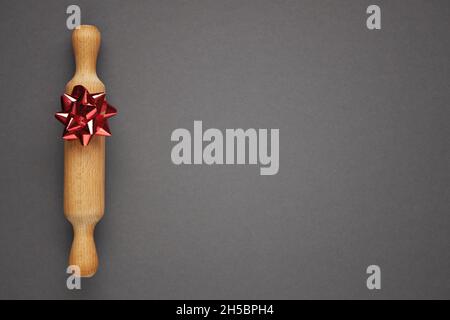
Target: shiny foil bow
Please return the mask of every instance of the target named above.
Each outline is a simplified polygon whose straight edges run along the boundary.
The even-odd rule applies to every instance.
[[[82,85],[78,85],[73,88],[72,94],[65,94],[61,96],[62,111],[55,114],[56,119],[63,123],[65,127],[63,134],[63,139],[70,140],[79,139],[82,145],[86,147],[93,135],[112,136],[108,124],[107,119],[117,114],[117,109],[108,104],[105,98],[106,94],[102,92],[90,94],[86,88]]]

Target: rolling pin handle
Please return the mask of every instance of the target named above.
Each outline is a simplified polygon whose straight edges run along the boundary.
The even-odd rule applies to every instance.
[[[89,277],[93,276],[96,272],[98,265],[98,260],[96,248],[93,235],[95,226],[91,224],[87,224],[85,225],[77,225],[73,227],[74,237],[70,253],[69,262],[70,265],[74,265],[79,267],[81,272],[81,276],[85,277]]]

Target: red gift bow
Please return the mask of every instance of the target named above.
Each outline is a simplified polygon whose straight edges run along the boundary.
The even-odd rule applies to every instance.
[[[65,127],[63,134],[63,139],[70,140],[79,139],[82,145],[86,147],[93,135],[112,136],[108,124],[107,119],[117,114],[117,109],[108,104],[105,98],[106,94],[102,92],[90,94],[86,88],[80,84],[74,87],[71,95],[65,94],[61,96],[62,112],[55,113],[56,119],[63,123]]]

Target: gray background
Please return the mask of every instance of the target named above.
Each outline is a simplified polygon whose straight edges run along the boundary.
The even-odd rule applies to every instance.
[[[0,188],[0,298],[140,298],[163,299],[223,298],[244,299],[359,298],[450,298],[450,186],[449,165],[450,1],[441,1],[93,1],[54,1],[2,1],[0,15],[0,107],[1,171]],[[74,65],[65,11],[72,2],[82,6],[82,23],[98,25],[103,37],[98,71],[107,88],[109,101],[119,107],[119,115],[111,120],[113,135],[107,142],[107,213],[95,231],[101,265],[95,278],[82,281],[82,291],[67,291],[65,269],[72,236],[71,227],[63,215],[63,165],[62,126],[53,118],[66,82],[72,77]],[[280,172],[274,176],[259,176],[259,166],[173,166],[170,157],[170,134],[176,127],[192,129],[194,120],[202,120],[205,128],[280,128]],[[382,266],[382,290],[377,292],[366,289],[366,267],[372,263]],[[368,31],[365,26],[367,5],[380,4],[382,11],[382,31]]]

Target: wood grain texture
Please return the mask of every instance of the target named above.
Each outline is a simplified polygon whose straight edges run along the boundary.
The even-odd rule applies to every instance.
[[[95,135],[87,146],[82,146],[78,140],[64,141],[64,211],[66,218],[73,224],[74,238],[69,259],[69,265],[79,265],[82,277],[90,277],[96,273],[98,266],[98,260],[94,238],[94,230],[97,223],[102,217],[104,213],[105,151],[105,137]],[[72,36],[72,43],[74,51],[76,66],[76,71],[73,77],[66,85],[66,93],[70,94],[74,86],[83,85],[92,93],[105,91],[105,87],[98,77],[96,71],[96,64],[101,38],[100,33],[95,26],[83,25],[74,30]]]

